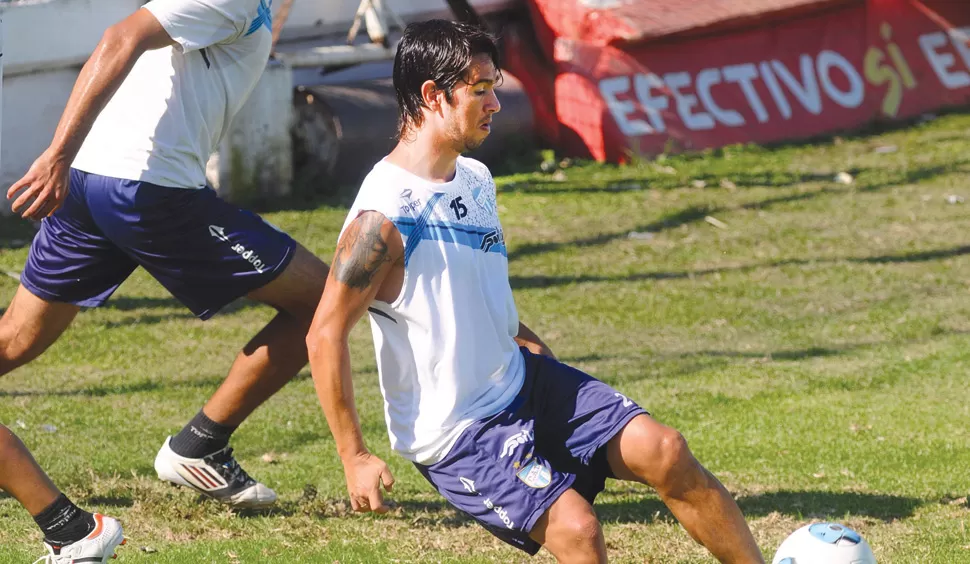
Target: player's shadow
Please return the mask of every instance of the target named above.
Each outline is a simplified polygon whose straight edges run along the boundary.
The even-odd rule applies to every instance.
[[[885,522],[911,517],[923,502],[916,498],[893,495],[849,492],[799,491],[783,490],[737,497],[737,502],[744,515],[749,518],[763,517],[776,513],[802,519],[827,520],[839,520],[849,517],[861,517],[875,519]],[[635,523],[640,522],[647,523],[657,521],[675,519],[667,508],[657,497],[646,495],[642,499],[616,502],[612,501],[594,504],[601,522]]]
[[[885,522],[911,517],[923,502],[916,498],[892,495],[844,492],[778,491],[738,497],[737,503],[747,518],[755,518],[777,513],[801,519],[828,520],[841,520],[847,517],[859,517],[875,519]],[[648,523],[673,521],[674,517],[663,503],[645,488],[630,488],[630,493],[643,492],[642,498],[619,501],[598,501],[593,505],[601,523]],[[464,513],[457,511],[443,499],[417,501],[403,500],[397,503],[407,519],[425,526],[462,527],[474,521]]]

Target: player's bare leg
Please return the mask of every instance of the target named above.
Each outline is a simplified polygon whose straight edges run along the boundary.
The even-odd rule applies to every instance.
[[[618,479],[637,481],[654,487],[667,506],[692,537],[703,545],[721,562],[755,564],[765,562],[737,504],[721,483],[695,459],[682,435],[674,429],[662,425],[647,415],[639,415],[608,443],[607,454],[611,468]]]

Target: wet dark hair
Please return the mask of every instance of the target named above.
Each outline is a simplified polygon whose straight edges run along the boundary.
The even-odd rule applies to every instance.
[[[422,84],[430,79],[439,89],[445,92],[446,100],[451,104],[455,85],[460,81],[465,82],[473,58],[482,54],[488,55],[499,70],[499,55],[495,38],[482,28],[467,24],[437,19],[413,23],[406,27],[394,61],[393,80],[399,107],[398,134],[402,135],[408,128],[420,125],[423,119],[421,109],[425,106],[421,91]]]

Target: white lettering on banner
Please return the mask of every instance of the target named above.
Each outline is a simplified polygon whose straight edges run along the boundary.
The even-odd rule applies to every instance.
[[[663,82],[660,77],[653,73],[641,74],[635,75],[634,86],[638,100],[645,110],[655,131],[660,132],[666,131],[666,126],[661,111],[667,110],[669,106],[669,102],[666,96],[662,95],[657,97],[651,95],[651,89],[663,90],[665,87]]]
[[[886,23],[881,34],[889,44],[883,48],[871,46],[863,59],[865,75],[848,58],[833,50],[822,50],[814,56],[803,53],[798,56],[798,68],[793,70],[777,59],[700,69],[695,75],[684,71],[665,73],[662,79],[652,72],[604,78],[598,84],[604,99],[624,136],[635,136],[666,132],[672,108],[685,128],[692,131],[710,130],[717,126],[743,127],[750,119],[736,103],[733,108],[718,102],[716,95],[735,85],[742,93],[750,111],[759,123],[767,123],[774,115],[786,120],[793,118],[795,101],[810,114],[819,115],[824,110],[823,99],[827,99],[837,107],[847,109],[859,108],[865,103],[868,85],[877,89],[894,79],[884,94],[883,113],[893,117],[898,110],[903,88],[914,89],[917,83],[898,46],[890,41],[892,30]],[[920,46],[941,82],[949,89],[970,87],[970,27],[922,35],[919,39]],[[945,51],[949,42],[960,55]],[[968,64],[966,70],[959,67],[961,59]],[[771,110],[768,100],[773,101],[777,112]]]
[[[783,118],[788,121],[792,116],[792,109],[780,86],[771,66],[766,60],[759,64],[761,75],[779,110]]]
[[[864,100],[865,88],[862,78],[851,63],[838,53],[830,50],[823,50],[817,57],[818,76],[827,95],[838,104],[846,108],[858,108]],[[839,90],[832,80],[831,73],[833,67],[837,67],[849,79],[849,90],[845,92]]]
[[[740,84],[743,92],[746,98],[754,111],[759,122],[763,123],[768,120],[768,113],[764,107],[753,85],[752,79],[759,77],[755,65],[751,64],[729,66],[724,68],[724,75],[727,81]]]
[[[715,122],[707,112],[694,113],[691,109],[697,106],[698,99],[695,95],[682,93],[679,89],[691,85],[691,76],[688,72],[668,73],[663,78],[664,82],[674,96],[679,116],[686,127],[692,130],[708,130],[714,128]]]
[[[815,57],[805,54],[800,55],[798,77],[779,60],[762,61],[700,70],[694,79],[688,72],[669,72],[661,78],[655,74],[649,73],[604,78],[598,83],[601,95],[623,135],[628,137],[664,133],[667,129],[663,113],[670,109],[672,96],[677,114],[685,127],[693,131],[713,129],[718,123],[731,128],[746,125],[746,117],[736,108],[726,108],[716,101],[712,90],[715,85],[738,85],[758,122],[764,123],[770,120],[771,115],[756,87],[758,78],[764,83],[781,117],[788,121],[793,115],[793,106],[785,90],[810,114],[817,115],[823,111],[823,94],[841,107],[852,109],[861,106],[865,99],[866,83],[851,62],[837,52],[824,50]],[[946,68],[955,61],[952,55],[936,53]],[[842,88],[832,78],[839,73],[843,74],[849,86]],[[941,38],[933,38],[934,46]],[[692,85],[697,94],[689,91]]]
[[[636,111],[636,107],[633,101],[617,99],[617,94],[630,91],[630,78],[626,76],[619,76],[601,80],[599,84],[600,92],[607,106],[622,134],[629,137],[649,134],[655,131],[645,121],[636,119],[631,120],[627,117]]]
[[[775,73],[794,95],[806,110],[813,114],[818,115],[822,110],[822,101],[815,74],[813,60],[809,55],[803,54],[800,58],[800,65],[802,81],[798,81],[780,61],[772,60],[771,64]]]
[[[970,86],[970,74],[963,71],[950,72],[950,68],[955,65],[957,59],[950,53],[936,51],[948,43],[947,36],[942,32],[935,32],[919,36],[918,42],[925,56],[942,84],[949,89],[956,89]]]
[[[964,27],[962,28],[955,28],[948,31],[949,36],[952,43],[960,55],[968,69],[970,69],[970,27]]]
[[[721,83],[721,73],[719,69],[704,69],[698,75],[696,81],[696,89],[700,99],[703,104],[718,121],[728,126],[735,127],[744,125],[745,121],[738,111],[722,109],[713,99],[710,92],[711,85]]]

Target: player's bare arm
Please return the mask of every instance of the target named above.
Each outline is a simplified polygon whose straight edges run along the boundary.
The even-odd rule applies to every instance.
[[[554,354],[548,346],[530,329],[520,321],[518,333],[514,339],[519,346],[524,347],[533,353],[550,357],[555,358]]]
[[[404,245],[396,227],[378,212],[364,212],[351,223],[339,240],[331,271],[307,338],[307,343],[312,375],[317,393],[344,467],[352,508],[356,511],[386,512],[379,485],[391,490],[393,478],[386,464],[369,453],[364,442],[355,405],[348,339],[350,332],[375,299],[391,299],[401,290],[393,271],[403,268]]]
[[[107,29],[91,56],[82,69],[73,89],[49,147],[33,164],[25,175],[7,190],[8,200],[23,191],[11,207],[17,213],[27,205],[21,216],[30,219],[38,219],[48,216],[59,208],[68,192],[70,166],[98,115],[127,76],[142,53],[175,43],[151,12],[142,7],[124,20]]]

